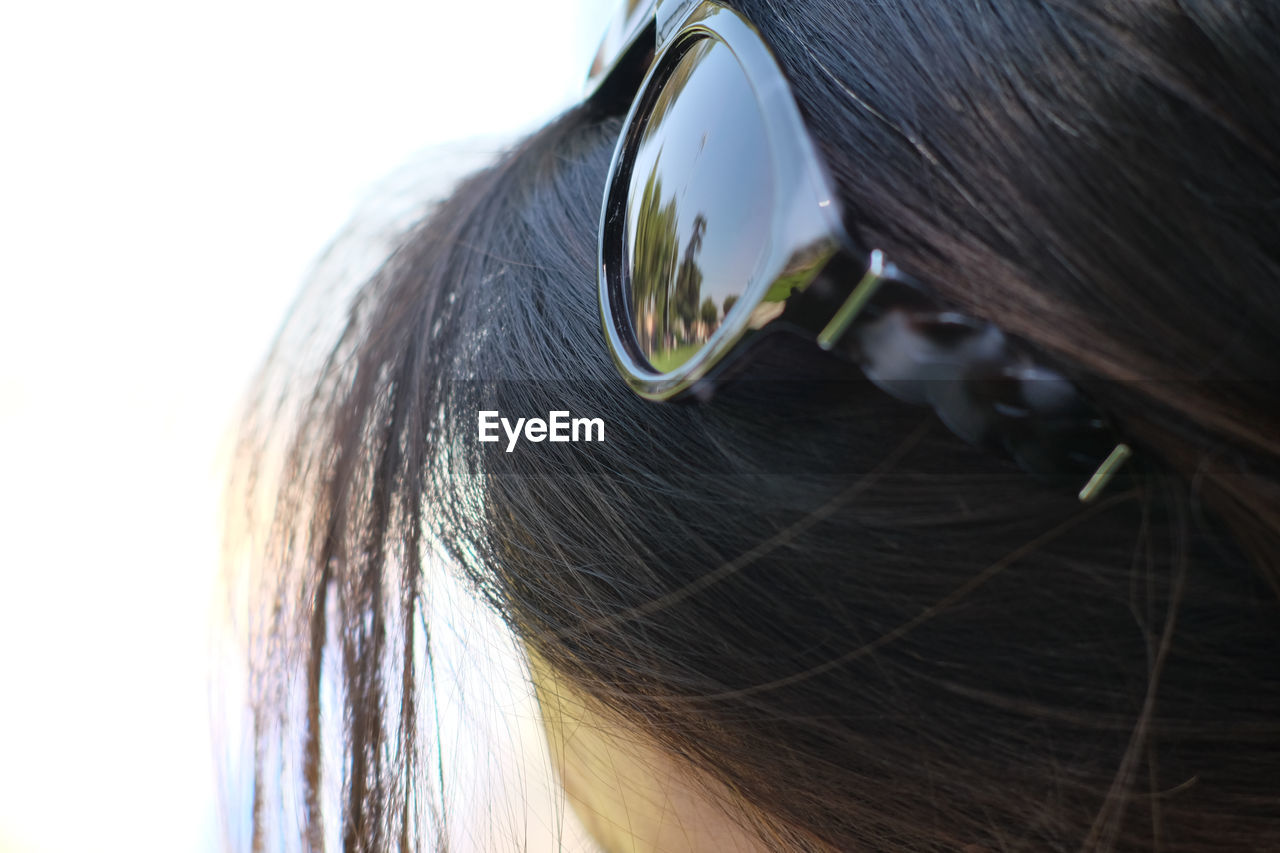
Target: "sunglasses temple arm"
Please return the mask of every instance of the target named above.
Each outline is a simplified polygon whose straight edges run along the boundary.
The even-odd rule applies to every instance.
[[[868,264],[863,276],[822,330],[818,333],[817,342],[822,349],[830,351],[837,348],[854,322],[884,283],[894,274],[887,272],[887,263],[881,251],[876,249],[870,253]],[[1091,477],[1078,493],[1080,503],[1090,503],[1098,497],[1133,453],[1129,445],[1118,442],[1110,453],[1095,470]]]
[[[818,343],[825,350],[832,350],[842,338],[855,318],[859,315],[871,298],[884,282],[885,263],[883,254],[879,249],[871,252],[867,269],[862,278],[829,322],[818,335]]]
[[[1099,467],[1078,494],[1078,498],[1081,503],[1089,503],[1098,497],[1112,479],[1123,464],[1133,455],[1133,450],[1126,444],[1122,443],[1117,445],[1113,451]]]

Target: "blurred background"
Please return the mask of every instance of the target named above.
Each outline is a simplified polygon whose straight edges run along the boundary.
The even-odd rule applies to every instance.
[[[235,407],[310,265],[380,180],[427,149],[452,152],[438,161],[442,183],[573,102],[615,4],[598,0],[297,2],[229,0],[219,4],[76,1],[9,5],[0,33],[0,525],[0,851],[209,851],[220,849],[210,728],[209,638],[219,546],[220,458]]]

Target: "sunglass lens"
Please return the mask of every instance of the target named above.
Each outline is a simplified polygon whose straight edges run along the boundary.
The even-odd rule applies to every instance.
[[[674,371],[694,357],[726,322],[737,322],[739,315],[729,316],[745,294],[766,251],[774,195],[764,123],[755,94],[732,52],[722,43],[706,37],[690,46],[673,66],[653,99],[634,157],[627,198],[626,241],[627,299],[636,341],[653,368],[662,374]]]

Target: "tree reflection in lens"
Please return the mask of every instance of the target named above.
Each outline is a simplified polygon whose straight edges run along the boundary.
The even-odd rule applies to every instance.
[[[635,321],[637,339],[645,355],[657,371],[668,372],[688,360],[719,326],[721,318],[713,300],[701,298],[704,275],[697,261],[707,229],[707,216],[701,211],[694,216],[691,234],[682,252],[678,248],[677,204],[674,198],[662,203],[662,182],[659,175],[660,153],[645,183],[638,212],[630,292],[632,315]]]
[[[712,38],[689,44],[658,85],[634,151],[627,205],[629,304],[638,349],[658,373],[670,373],[690,361],[723,325],[727,314],[755,278],[769,238],[773,193],[768,163],[767,134],[754,91],[732,51]]]

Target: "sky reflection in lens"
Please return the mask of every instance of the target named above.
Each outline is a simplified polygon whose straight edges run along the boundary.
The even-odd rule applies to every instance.
[[[653,110],[638,147],[630,179],[627,213],[627,245],[630,280],[630,305],[637,341],[653,367],[666,373],[687,362],[716,331],[749,285],[765,247],[773,198],[763,121],[752,88],[728,47],[706,38],[690,48],[677,63],[656,99]]]

